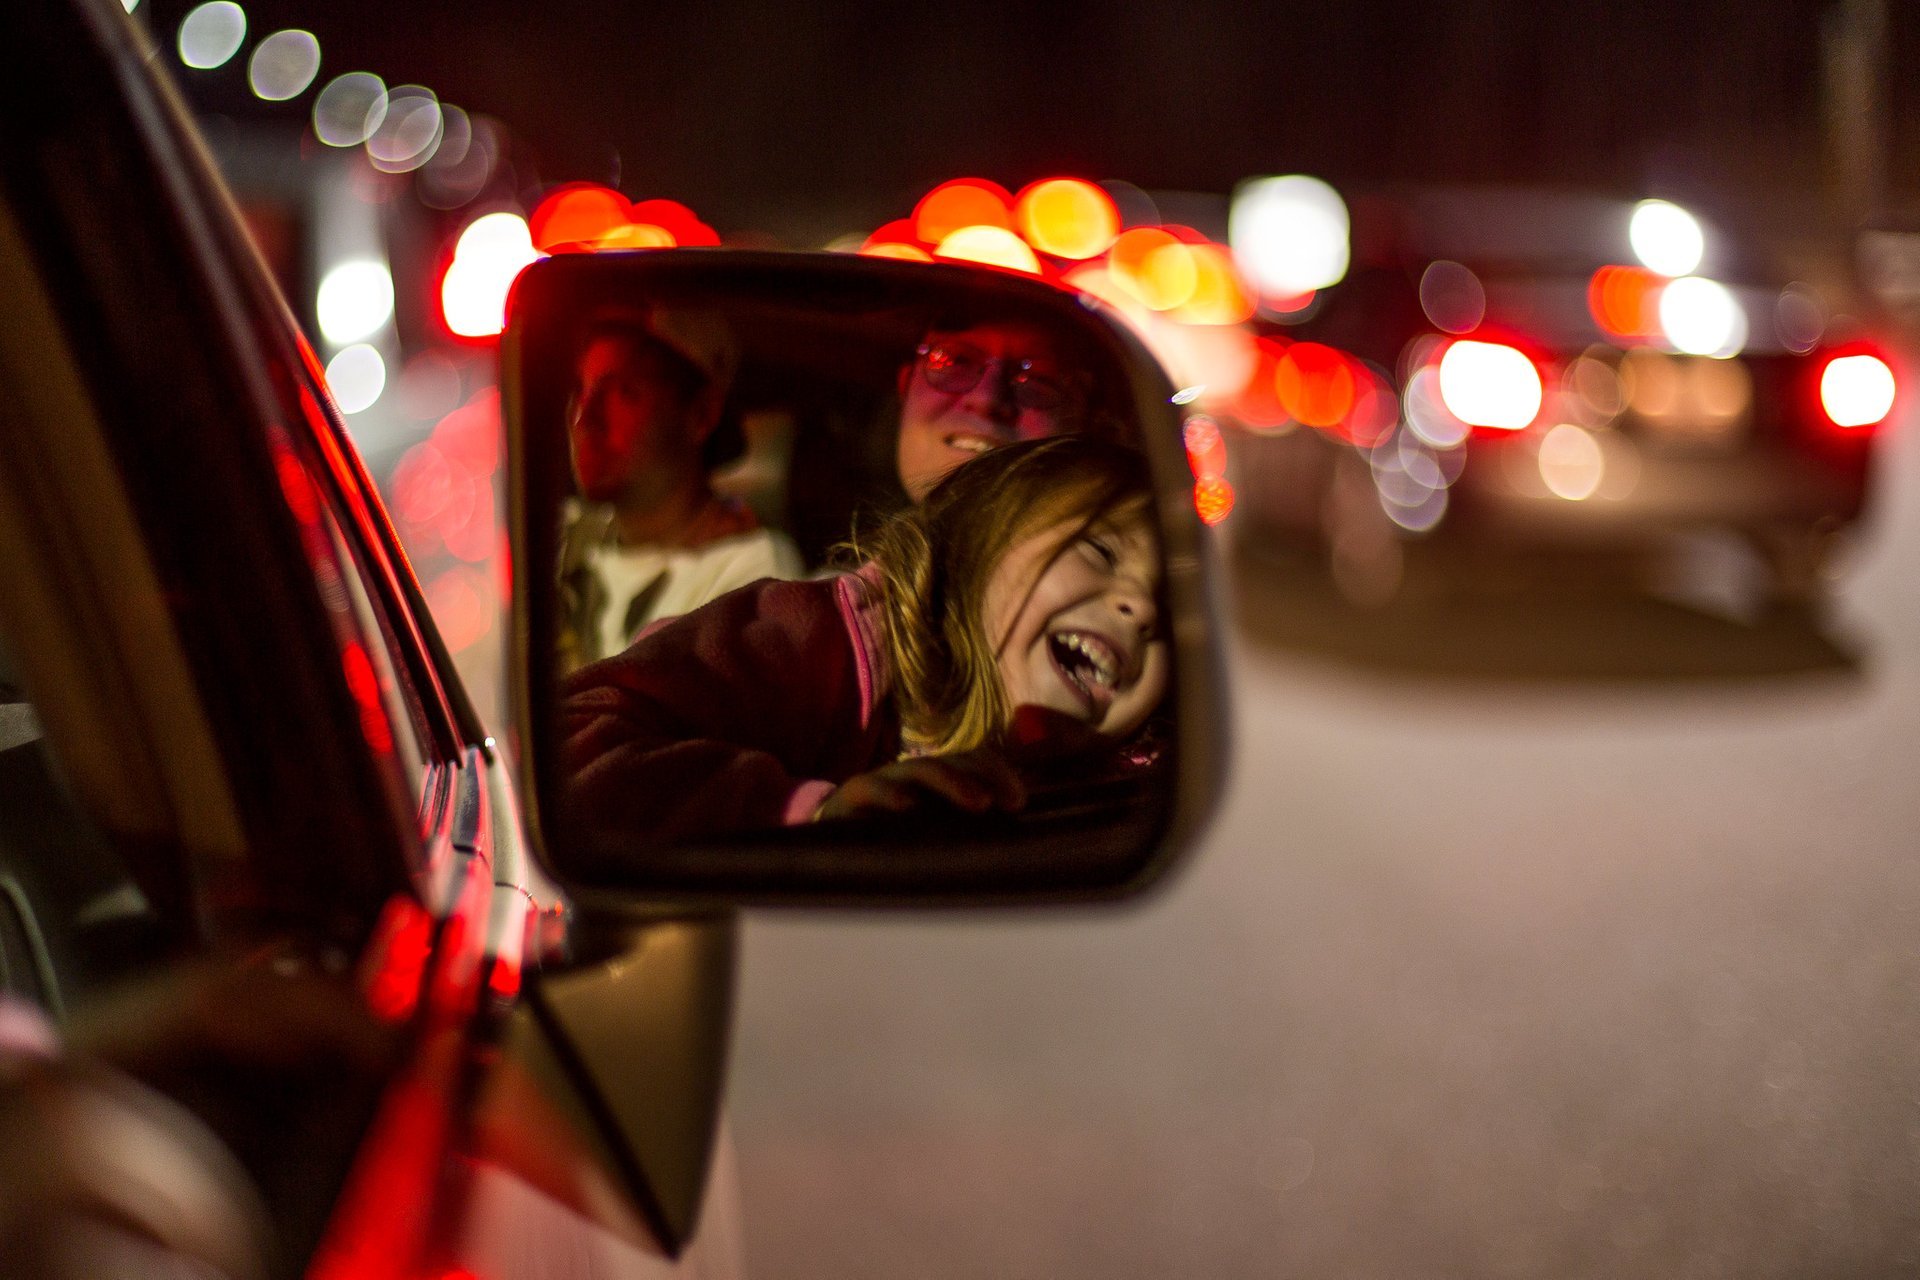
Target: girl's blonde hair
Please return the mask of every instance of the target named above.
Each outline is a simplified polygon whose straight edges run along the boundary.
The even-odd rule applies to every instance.
[[[1014,545],[1055,526],[1071,525],[1039,561],[1042,567],[1088,525],[1148,502],[1152,490],[1145,458],[1130,448],[1081,435],[1004,445],[949,472],[919,507],[896,514],[851,549],[878,570],[881,608],[905,750],[915,753],[963,752],[993,742],[1007,728],[1012,715],[998,670],[994,637],[987,635],[983,616],[987,586],[995,570]]]

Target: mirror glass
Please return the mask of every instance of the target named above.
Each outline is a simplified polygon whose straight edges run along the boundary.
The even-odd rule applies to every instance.
[[[753,269],[754,255],[714,255],[682,272],[660,255],[563,261],[519,308],[515,396],[528,522],[546,535],[520,570],[533,579],[527,636],[543,825],[562,872],[600,884],[725,889],[751,846],[781,887],[1078,891],[1130,882],[1150,860],[1173,812],[1179,670],[1168,542],[1194,536],[1165,516],[1188,501],[1190,479],[1147,455],[1179,450],[1165,386],[1145,383],[1164,420],[1149,428],[1139,404],[1148,364],[1068,292],[980,271],[832,258]]]

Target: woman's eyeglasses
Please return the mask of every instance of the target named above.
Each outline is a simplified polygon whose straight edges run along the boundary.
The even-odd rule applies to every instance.
[[[1006,371],[1014,401],[1021,409],[1064,416],[1076,414],[1081,406],[1078,388],[1061,375],[1036,370],[1033,361],[991,356],[969,344],[956,341],[935,341],[921,344],[916,350],[922,374],[929,386],[945,394],[960,395],[972,391],[991,370]]]

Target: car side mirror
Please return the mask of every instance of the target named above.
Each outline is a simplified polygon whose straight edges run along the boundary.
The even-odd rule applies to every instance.
[[[517,285],[501,350],[513,552],[511,698],[534,830],[546,865],[580,901],[622,908],[664,901],[902,903],[1052,901],[1127,895],[1156,881],[1192,841],[1214,802],[1226,756],[1204,544],[1171,384],[1142,346],[1095,301],[1036,280],[987,269],[833,255],[677,250],[552,256],[531,266]]]

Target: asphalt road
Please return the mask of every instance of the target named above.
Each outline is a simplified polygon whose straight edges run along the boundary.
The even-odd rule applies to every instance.
[[[732,1094],[753,1274],[803,1280],[1333,1276],[1874,1276],[1920,1272],[1920,419],[1892,433],[1875,521],[1843,575],[1826,621],[1742,621],[1661,602],[1557,601],[1358,621],[1269,565],[1242,566],[1230,638],[1237,751],[1225,803],[1202,848],[1170,887],[1138,908],[1066,915],[754,915],[750,927]],[[1706,544],[1695,568],[1710,587],[1725,563]]]

